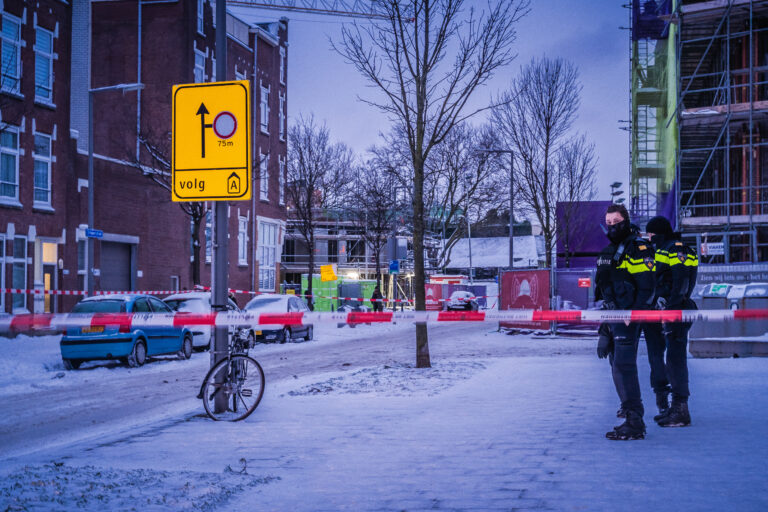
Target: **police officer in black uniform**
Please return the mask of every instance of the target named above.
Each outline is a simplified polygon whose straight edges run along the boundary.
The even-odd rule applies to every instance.
[[[695,285],[698,267],[698,259],[695,251],[681,241],[679,233],[673,232],[670,222],[662,216],[651,218],[646,227],[646,232],[655,248],[656,308],[671,310],[698,309],[690,297]],[[666,427],[688,426],[691,422],[688,406],[689,389],[687,361],[687,335],[692,323],[668,322],[663,324],[663,331],[666,343],[666,370],[672,393],[672,403],[666,414],[660,414],[653,419],[661,426]]]
[[[641,238],[631,229],[629,214],[624,206],[613,204],[607,209],[605,218],[610,244],[599,254],[596,277],[597,298],[603,300],[604,309],[650,309],[654,298],[654,255],[649,243]],[[613,440],[643,439],[645,435],[644,413],[637,371],[637,353],[640,324],[619,322],[601,326],[597,351],[600,358],[609,357],[614,383],[625,414],[625,422],[606,433],[606,438]]]

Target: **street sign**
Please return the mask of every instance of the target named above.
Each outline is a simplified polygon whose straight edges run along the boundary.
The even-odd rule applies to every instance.
[[[591,280],[588,276],[587,278],[578,278],[577,284],[579,288],[590,288],[591,286]]]
[[[172,201],[204,201],[249,200],[251,196],[251,154],[250,83],[246,80],[241,81],[185,84],[173,86],[172,157],[173,185],[172,190]]]
[[[710,242],[708,243],[701,243],[701,254],[704,256],[725,255],[725,242]]]
[[[400,272],[400,267],[399,260],[391,260],[389,266],[389,274],[399,274]]]
[[[103,239],[103,234],[104,234],[102,230],[87,228],[85,232],[87,238]]]

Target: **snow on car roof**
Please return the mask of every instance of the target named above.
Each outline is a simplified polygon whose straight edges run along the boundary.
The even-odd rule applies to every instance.
[[[129,301],[135,298],[140,297],[146,297],[151,296],[146,294],[110,294],[106,295],[101,295],[90,297],[83,299],[83,301],[103,301],[110,300],[125,301]]]
[[[171,299],[175,300],[180,299],[210,299],[210,292],[202,291],[192,291],[190,292],[178,292],[164,298],[163,300],[167,300]]]

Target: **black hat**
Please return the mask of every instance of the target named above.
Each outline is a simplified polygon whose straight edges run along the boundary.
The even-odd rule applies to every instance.
[[[649,220],[646,226],[646,233],[651,233],[665,236],[669,236],[673,235],[673,230],[669,221],[665,217],[661,216],[656,216]]]

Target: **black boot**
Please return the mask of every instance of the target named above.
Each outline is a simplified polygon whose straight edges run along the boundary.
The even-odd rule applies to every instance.
[[[611,431],[606,433],[606,438],[612,440],[635,440],[644,439],[646,430],[642,417],[636,411],[626,411],[626,418],[625,422]]]
[[[662,427],[680,427],[689,426],[691,422],[688,406],[686,402],[675,402],[673,401],[668,414],[658,421],[658,425]]]
[[[619,406],[621,407],[617,410],[616,415],[617,418],[626,418],[626,411],[623,406]]]
[[[668,415],[669,411],[668,391],[656,392],[656,404],[659,411],[658,415],[654,416],[654,421],[658,422],[664,417]]]

